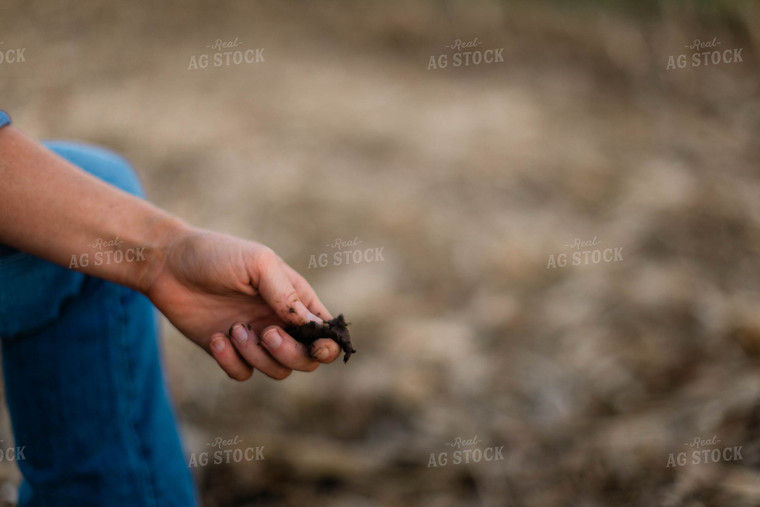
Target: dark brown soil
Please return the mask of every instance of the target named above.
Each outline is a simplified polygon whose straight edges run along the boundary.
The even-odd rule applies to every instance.
[[[352,345],[349,332],[347,328],[347,324],[342,314],[334,319],[327,321],[323,324],[318,324],[314,322],[299,326],[290,326],[285,328],[286,332],[302,343],[309,345],[319,338],[329,338],[335,341],[341,348],[344,352],[344,363],[347,362],[351,355],[356,352]]]

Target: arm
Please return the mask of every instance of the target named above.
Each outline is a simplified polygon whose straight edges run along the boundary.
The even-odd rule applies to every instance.
[[[95,238],[119,238],[124,248],[143,248],[144,261],[80,266],[79,271],[127,286],[146,295],[183,334],[213,355],[222,368],[232,377],[241,380],[249,377],[254,366],[274,378],[285,378],[292,369],[311,371],[321,362],[330,362],[338,356],[339,349],[333,340],[317,340],[310,350],[281,331],[285,323],[300,324],[330,316],[306,281],[268,248],[260,244],[191,227],[183,221],[144,201],[109,185],[70,164],[12,127],[6,125],[0,132],[0,242],[69,268],[71,257],[84,253]],[[229,329],[229,335],[219,332]]]
[[[91,263],[79,271],[124,285],[143,293],[161,263],[164,252],[162,245],[189,229],[179,220],[146,202],[109,185],[59,157],[11,126],[0,128],[0,214],[2,225],[0,232],[0,242],[68,268],[72,255],[79,256],[95,238],[121,238],[128,247],[145,247],[146,262],[95,265]]]

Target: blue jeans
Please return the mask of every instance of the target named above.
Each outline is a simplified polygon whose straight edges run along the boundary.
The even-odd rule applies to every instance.
[[[183,454],[177,427],[162,371],[157,334],[157,312],[146,297],[124,287],[69,270],[4,246],[0,246],[0,331],[4,380],[16,446],[24,449],[17,462],[24,478],[19,491],[19,506],[197,506],[195,488]],[[123,158],[101,148],[66,142],[46,143],[51,150],[87,171],[113,185],[144,198],[144,194],[135,172]]]

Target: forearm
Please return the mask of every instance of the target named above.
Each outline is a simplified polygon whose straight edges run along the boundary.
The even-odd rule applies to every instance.
[[[152,205],[104,182],[73,165],[10,126],[0,128],[0,242],[63,266],[67,267],[142,291],[146,289],[163,264],[167,247],[178,237],[188,233],[191,229],[180,220]],[[108,261],[94,262],[95,252],[109,249],[132,253],[131,259],[122,258],[122,262],[113,262],[114,257],[109,254]],[[118,238],[118,245],[104,247],[100,250],[92,247],[97,241],[108,242]],[[87,265],[78,261],[87,258]]]

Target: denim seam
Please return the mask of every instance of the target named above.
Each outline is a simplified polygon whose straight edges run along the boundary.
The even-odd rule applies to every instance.
[[[132,352],[127,333],[129,322],[126,302],[123,300],[130,295],[123,293],[128,290],[115,285],[111,288],[116,292],[119,306],[117,333],[119,344],[119,351],[122,358],[122,380],[124,381],[127,406],[119,409],[125,413],[128,432],[126,436],[129,444],[135,451],[134,455],[137,459],[135,465],[136,478],[138,485],[143,492],[143,498],[149,507],[158,507],[158,502],[155,485],[151,479],[152,475],[148,459],[145,452],[145,443],[140,437],[140,432],[137,427],[136,415],[131,409],[137,402],[135,373],[137,369],[132,360]]]

